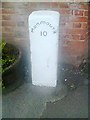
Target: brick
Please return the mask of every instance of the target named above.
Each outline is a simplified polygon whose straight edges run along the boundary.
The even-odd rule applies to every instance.
[[[82,28],[88,28],[88,23],[82,23]]]
[[[88,5],[88,9],[90,12],[90,2]]]
[[[60,19],[61,20],[60,23],[62,22],[63,23],[69,22],[69,16],[62,15]]]
[[[58,2],[51,2],[51,6],[50,4],[51,8],[58,8]]]
[[[74,15],[79,16],[83,16],[84,12],[85,11],[78,10],[74,10],[73,13]]]
[[[0,25],[0,31],[2,34],[2,27]]]
[[[35,3],[34,8],[44,9],[49,8],[51,7],[51,3],[49,2],[39,2],[38,4],[37,2],[37,6]],[[32,5],[31,7],[33,8]]]
[[[12,21],[7,20],[9,21],[5,20],[3,20],[2,22],[2,26],[14,26],[15,27],[16,26],[16,22]]]
[[[17,9],[17,7],[21,9],[22,7],[24,9],[28,7],[29,3],[30,2],[15,2],[15,5],[14,5]]]
[[[0,15],[0,20],[2,20],[2,15]]]
[[[68,3],[62,2],[60,3],[58,3],[59,8],[69,8],[69,7]]]
[[[2,15],[2,9],[0,9],[0,15]]]
[[[71,14],[71,11],[68,9],[61,9],[59,10],[60,14],[65,14],[66,15]]]
[[[63,40],[66,40],[64,41],[65,43],[66,45],[66,41],[71,39],[71,35],[69,34],[63,34],[62,37]]]
[[[11,15],[7,14],[3,14],[5,15],[2,15],[2,20],[10,20],[11,19]]]
[[[16,7],[21,8],[25,8],[28,4],[28,2],[2,2],[2,7],[5,8],[18,8]]]
[[[71,35],[71,40],[74,40],[79,41],[80,39],[80,35]]]
[[[68,46],[68,42],[71,42],[69,40],[63,39],[62,45],[63,47],[67,47]]]
[[[74,0],[73,2],[79,3],[83,3],[83,4],[88,1],[86,0]]]
[[[78,9],[79,5],[78,3],[71,3],[73,2],[69,3],[69,6],[71,10],[75,10]]]
[[[73,40],[78,41],[80,40],[80,35],[76,35],[66,34],[67,35],[63,35],[62,39],[65,41],[75,41]]]
[[[83,34],[87,33],[87,29],[80,29],[76,28],[78,29],[67,29],[66,32],[68,34],[74,35],[79,34]]]
[[[72,20],[74,22],[88,22],[88,17],[78,17]]]
[[[90,26],[90,21],[88,21],[88,26]]]
[[[81,23],[73,23],[73,28],[81,28]]]
[[[88,10],[88,3],[80,3],[79,8],[80,9]]]
[[[28,4],[28,8],[29,10],[37,8],[37,4],[39,4],[39,1],[38,3],[36,2],[29,2]]]
[[[23,21],[18,21],[17,24],[18,27],[22,27],[25,26],[25,22]]]
[[[11,43],[12,42],[13,44],[14,37],[12,36],[7,36],[4,34],[2,34],[3,39],[7,40],[6,41]]]
[[[28,27],[17,27],[16,26],[15,33],[19,34],[23,34],[27,35],[29,31]]]
[[[2,33],[2,36],[5,37],[14,37],[14,33],[6,32],[7,33]]]
[[[23,42],[23,44],[24,46],[26,42],[27,45],[26,40],[27,40],[29,39],[21,38],[16,38],[15,36],[14,40],[17,41]]]
[[[15,10],[13,9],[4,9],[3,7],[2,12],[2,14],[15,14]]]
[[[25,31],[15,31],[15,37],[18,38],[26,38],[28,35],[29,34]]]
[[[83,34],[80,36],[80,40],[86,40],[88,36],[88,34]]]
[[[0,2],[0,7],[2,7],[2,2]]]
[[[60,23],[60,29],[62,29],[62,25],[64,28],[66,23],[62,21]]]
[[[88,16],[89,14],[89,12],[88,11],[84,11],[84,16]]]
[[[0,20],[0,26],[2,26],[2,20]]]
[[[29,15],[30,14],[30,10],[26,9],[21,9],[17,8],[16,10],[15,8],[15,13],[18,15]]]
[[[6,32],[4,33],[9,32],[10,32],[10,33],[15,31],[15,27],[11,26],[12,27],[8,26],[4,26],[3,28],[2,26],[2,32]]]
[[[27,9],[28,8],[28,4],[30,3],[27,2],[14,2],[13,8],[14,6],[15,10],[16,8],[23,9]]]
[[[89,18],[90,18],[90,10],[88,11],[88,16],[89,16]],[[90,19],[89,20],[90,20]]]
[[[2,32],[0,32],[0,41],[2,38]]]
[[[13,8],[15,4],[16,3],[10,2],[2,2],[2,8]]]

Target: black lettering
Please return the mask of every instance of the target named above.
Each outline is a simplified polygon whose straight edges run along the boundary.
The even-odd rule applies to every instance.
[[[40,24],[42,24],[47,23],[45,21],[41,21]]]
[[[34,29],[37,27],[35,24]]]
[[[33,30],[35,29],[31,28],[31,32],[33,32]]]
[[[48,25],[49,25],[49,22],[45,23]]]
[[[36,23],[36,26],[40,25],[38,24],[40,23]]]
[[[52,29],[53,26],[50,24],[49,25]]]
[[[43,31],[43,33],[41,30],[40,35],[43,36],[47,36],[47,31]]]
[[[32,29],[31,27],[31,32],[32,32],[41,24],[45,24],[49,26],[51,28],[53,29],[51,30],[55,30],[55,29],[49,22],[43,21],[39,21],[41,22],[37,22],[33,27]],[[42,35],[45,36],[47,35],[47,32],[45,30],[42,34],[41,32],[41,37]],[[55,34],[55,31],[54,32]]]

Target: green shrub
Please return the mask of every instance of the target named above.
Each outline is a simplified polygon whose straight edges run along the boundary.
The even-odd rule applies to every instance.
[[[15,52],[15,48],[13,48],[13,46],[6,43],[5,40],[1,40],[0,43],[0,77],[2,73],[3,74],[6,70],[7,67],[11,65],[11,64],[15,62],[16,58],[16,57],[13,52],[14,50]],[[5,87],[2,83],[2,87],[5,88]],[[3,81],[1,77],[0,80],[1,81]]]
[[[0,44],[1,55],[0,60],[0,73],[3,72],[1,73],[5,72],[6,67],[7,67],[13,63],[15,62],[16,58],[14,54],[11,54],[12,51],[13,53],[13,46],[12,49],[10,45],[9,47],[6,42],[4,41],[6,40],[2,40],[2,42]]]

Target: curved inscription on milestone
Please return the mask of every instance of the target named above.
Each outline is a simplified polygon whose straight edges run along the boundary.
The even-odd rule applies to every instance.
[[[39,21],[41,22],[37,22],[31,29],[32,34],[36,28],[37,29],[41,24],[46,25],[52,29],[53,33],[56,33],[56,30],[54,26],[53,28],[53,24],[52,26],[49,22],[45,21]],[[41,32],[41,37],[42,35],[46,36],[47,34],[47,32],[45,31],[43,32]]]

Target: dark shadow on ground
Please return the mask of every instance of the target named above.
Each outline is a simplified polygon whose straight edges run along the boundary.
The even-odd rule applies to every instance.
[[[49,102],[47,103],[46,108],[43,113],[41,117],[42,118],[88,118],[88,87],[86,86],[81,86],[79,87],[74,91],[69,92],[67,96],[61,100],[57,101],[53,103]]]

